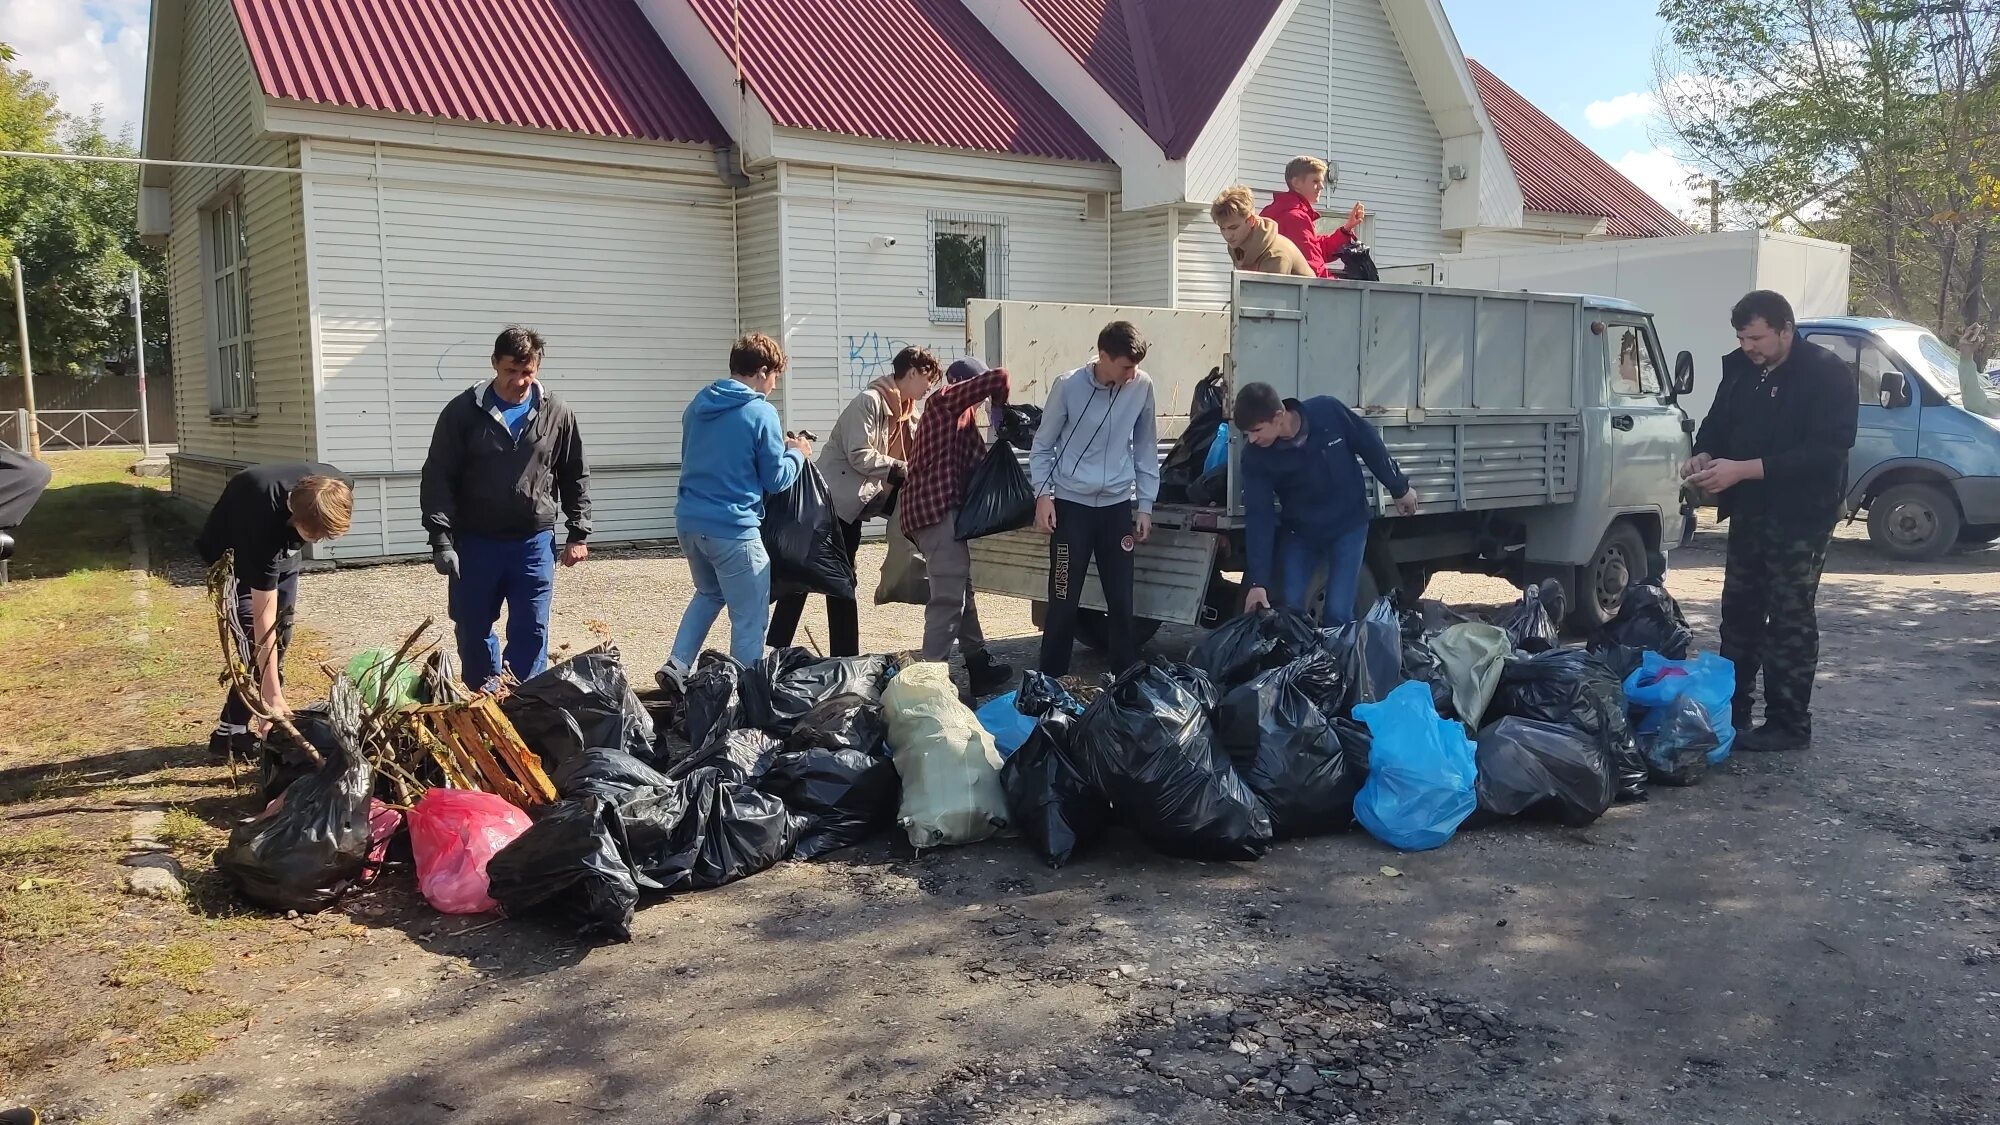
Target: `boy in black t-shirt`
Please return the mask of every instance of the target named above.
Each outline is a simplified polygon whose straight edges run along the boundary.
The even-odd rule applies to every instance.
[[[289,710],[282,691],[281,665],[292,630],[302,545],[335,538],[348,531],[352,513],[352,482],[335,467],[309,461],[254,466],[231,477],[197,537],[196,548],[203,562],[211,565],[232,549],[238,583],[236,613],[254,648],[253,666],[265,704],[281,714]],[[235,750],[246,756],[263,729],[252,730],[252,717],[247,705],[232,689],[210,742],[210,752],[220,756]]]

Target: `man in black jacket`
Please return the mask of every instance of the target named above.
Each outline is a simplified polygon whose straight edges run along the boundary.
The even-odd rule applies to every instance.
[[[559,558],[565,568],[585,560],[591,527],[587,465],[575,417],[537,378],[545,343],[534,330],[510,325],[495,340],[492,361],[495,377],[456,396],[441,411],[422,473],[420,502],[436,569],[449,578],[449,601],[465,683],[478,688],[499,676],[503,653],[492,631],[504,602],[508,616],[505,668],[524,681],[547,665],[548,623],[557,557],[554,538],[558,501],[566,520],[566,541]]]
[[[1848,456],[1857,435],[1856,374],[1830,351],[1796,338],[1794,312],[1783,295],[1759,290],[1742,297],[1731,313],[1740,348],[1724,358],[1722,380],[1683,473],[1689,483],[1717,497],[1720,518],[1731,521],[1721,610],[1721,653],[1735,664],[1734,722],[1740,731],[1738,746],[1749,751],[1806,749],[1811,741],[1810,704],[1819,646],[1815,600],[1828,545],[1844,503]],[[1760,666],[1765,686],[1765,724],[1748,731]]]

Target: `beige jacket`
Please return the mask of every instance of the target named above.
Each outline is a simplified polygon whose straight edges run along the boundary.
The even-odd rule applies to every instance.
[[[844,408],[818,458],[819,469],[827,482],[838,519],[851,523],[858,521],[865,506],[887,487],[889,472],[906,461],[913,443],[917,412],[905,407],[890,378],[885,377],[875,381]]]
[[[1235,268],[1244,271],[1307,277],[1317,276],[1298,247],[1278,231],[1276,221],[1261,216],[1245,245],[1231,250]]]

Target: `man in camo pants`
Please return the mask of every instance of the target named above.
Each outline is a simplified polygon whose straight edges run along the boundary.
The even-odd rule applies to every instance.
[[[1731,313],[1740,348],[1724,358],[1722,380],[1683,473],[1689,484],[1717,497],[1720,517],[1731,522],[1721,613],[1721,653],[1735,664],[1734,722],[1742,733],[1736,744],[1747,751],[1803,750],[1811,743],[1810,705],[1819,649],[1816,596],[1830,538],[1844,504],[1847,460],[1857,432],[1856,374],[1833,353],[1796,337],[1793,311],[1783,295],[1757,290],[1740,300]],[[1749,730],[1759,669],[1765,685],[1765,723]]]

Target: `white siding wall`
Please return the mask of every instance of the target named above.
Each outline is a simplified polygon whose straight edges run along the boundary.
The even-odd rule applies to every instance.
[[[263,461],[294,460],[312,455],[312,418],[298,177],[289,174],[178,169],[168,188],[172,222],[167,261],[179,451],[173,474],[175,496],[205,510],[235,467]],[[284,167],[298,165],[295,144],[257,132],[254,113],[260,94],[230,0],[194,0],[186,18],[181,82],[171,157],[183,160]],[[211,335],[209,328],[209,291],[202,254],[203,209],[225,193],[240,193],[247,244],[251,360],[255,378],[256,418],[226,421],[210,419]]]
[[[366,145],[313,143],[306,191],[320,351],[321,449],[326,458],[360,477],[354,528],[331,552],[338,559],[418,552],[425,546],[415,488],[437,412],[449,398],[490,375],[488,357],[493,333],[511,321],[537,327],[549,341],[542,377],[576,411],[592,467],[596,538],[609,541],[670,536],[682,409],[695,390],[722,372],[737,319],[734,239],[729,194],[712,174],[643,172]]]
[[[1555,232],[1518,229],[1511,230],[1467,231],[1463,236],[1463,253],[1473,253],[1514,248],[1541,248],[1604,240],[1580,235],[1567,235]]]
[[[1221,309],[1227,306],[1231,296],[1231,277],[1233,269],[1227,248],[1217,227],[1208,215],[1206,207],[1184,206],[1175,209],[1174,251],[1176,262],[1176,308]]]
[[[1112,228],[1112,269],[1108,304],[1148,307],[1172,307],[1173,241],[1168,207],[1129,212],[1117,210],[1118,202],[1114,198]]]
[[[1103,301],[1111,283],[1108,223],[1083,219],[1088,196],[1084,190],[998,185],[884,174],[864,169],[784,166],[786,313],[791,325],[790,411],[792,424],[826,435],[847,401],[875,377],[889,372],[892,356],[906,344],[927,347],[947,363],[965,353],[963,324],[932,321],[928,256],[929,212],[942,210],[1003,217],[1006,221],[1006,289],[997,297],[1094,303]],[[895,246],[877,245],[891,237]]]
[[[1368,234],[1381,265],[1425,260],[1458,246],[1443,234],[1440,195],[1442,141],[1379,0],[1304,0],[1243,94],[1240,174],[1266,198],[1282,186],[1284,164],[1298,154],[1318,155],[1338,165],[1338,181],[1327,190],[1320,208],[1328,216],[1340,215],[1356,199],[1366,202],[1374,216]]]
[[[1230,103],[1225,100],[1224,109],[1213,116],[1187,157],[1188,197],[1196,203],[1208,203],[1225,188],[1238,182],[1242,140],[1241,114],[1226,111]]]

